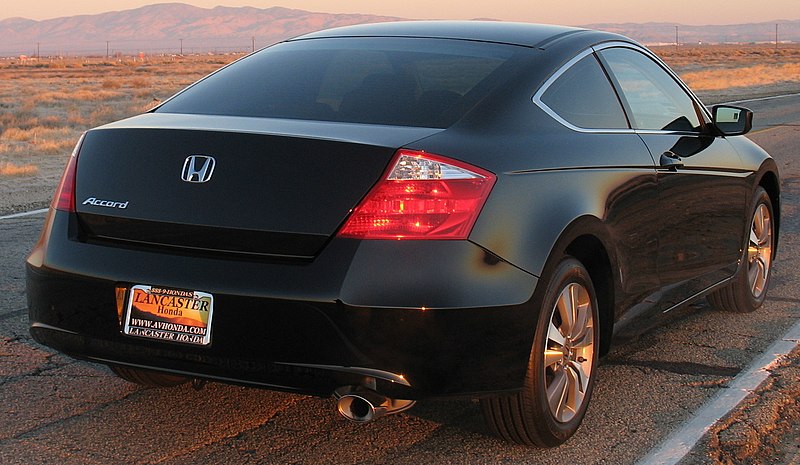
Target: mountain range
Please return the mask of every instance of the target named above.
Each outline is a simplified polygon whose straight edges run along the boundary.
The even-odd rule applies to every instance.
[[[180,3],[161,3],[128,10],[91,15],[82,15],[37,21],[23,18],[0,19],[0,56],[102,55],[107,54],[237,52],[248,51],[291,37],[319,29],[362,23],[403,20],[403,18],[358,14],[340,14],[322,13],[277,7],[263,9],[250,7],[228,7],[202,8]],[[775,25],[778,24],[779,42],[800,42],[800,20],[721,26],[694,26],[659,23],[590,24],[585,27],[621,33],[647,44],[669,44],[675,42],[676,25],[679,43],[770,42],[775,40]]]

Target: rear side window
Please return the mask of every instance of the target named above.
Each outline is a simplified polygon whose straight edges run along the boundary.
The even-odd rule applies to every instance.
[[[628,123],[618,98],[612,86],[594,55],[589,54],[569,68],[550,85],[539,99],[554,112],[569,123],[580,128],[593,129],[628,129]]]
[[[279,44],[245,58],[195,84],[160,107],[158,112],[280,118],[444,128],[452,124],[503,81],[504,69],[516,52],[517,47],[464,41],[394,38],[379,39],[337,38],[304,40]]]

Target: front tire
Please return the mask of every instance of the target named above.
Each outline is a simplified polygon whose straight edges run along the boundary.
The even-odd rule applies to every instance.
[[[556,267],[549,280],[543,299],[523,389],[513,396],[481,399],[484,416],[488,426],[493,433],[511,442],[542,447],[554,447],[563,443],[575,433],[584,418],[593,388],[599,352],[599,320],[596,294],[587,270],[579,261],[571,257],[565,257]]]
[[[771,275],[773,254],[775,225],[771,200],[764,188],[758,187],[754,196],[754,205],[751,211],[750,231],[747,248],[743,252],[743,260],[736,275],[731,282],[724,287],[711,293],[707,299],[711,305],[719,309],[735,312],[752,312],[761,306],[765,300]]]

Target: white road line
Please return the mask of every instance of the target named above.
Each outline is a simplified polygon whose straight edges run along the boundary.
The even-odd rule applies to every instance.
[[[800,320],[783,337],[777,340],[758,358],[745,370],[735,377],[727,388],[723,388],[697,411],[691,419],[687,421],[635,465],[672,465],[676,464],[687,455],[694,446],[716,422],[735,408],[769,376],[769,369],[777,363],[779,359],[790,353],[796,346],[800,345]]]
[[[30,211],[13,214],[4,216],[0,216],[0,220],[10,219],[23,217],[36,215],[45,213],[49,210],[46,207],[45,209],[41,209]]]
[[[794,93],[792,94],[787,94],[767,97],[739,100],[722,103],[722,105],[731,105],[751,102],[771,100],[776,99],[790,97],[800,96],[800,93]]]

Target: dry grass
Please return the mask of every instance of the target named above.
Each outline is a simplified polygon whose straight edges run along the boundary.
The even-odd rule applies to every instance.
[[[800,83],[800,62],[781,65],[760,65],[738,68],[728,69],[723,72],[715,70],[706,70],[683,73],[682,79],[692,88],[698,91],[705,90],[719,90],[737,87],[767,86],[779,83],[792,82]]]
[[[18,166],[10,162],[0,162],[0,176],[14,177],[21,176],[28,176],[35,175],[38,171],[38,167],[34,165],[30,164]]]
[[[672,46],[653,47],[653,51],[660,55],[682,78],[695,91],[714,91],[735,88],[767,87],[786,83],[800,84],[800,44],[782,44],[776,51],[772,45],[693,45],[676,47]]]
[[[64,91],[49,91],[38,93],[31,98],[33,102],[41,104],[54,104],[60,101],[100,102],[117,99],[122,94],[118,92],[104,90],[83,89],[72,92]]]
[[[67,128],[61,127],[55,128],[43,126],[37,126],[29,129],[7,128],[0,136],[0,140],[15,141],[27,141],[35,143],[40,140],[55,139],[61,139],[71,134],[71,131]]]
[[[35,142],[32,148],[37,151],[46,154],[68,153],[74,147],[74,141],[67,138],[59,140],[43,140]]]
[[[137,77],[130,80],[130,86],[134,88],[145,88],[149,86],[149,80],[145,79],[146,78]]]
[[[122,87],[122,83],[118,80],[108,80],[108,79],[103,81],[101,87],[104,89],[117,89],[121,87]]]
[[[49,161],[53,156],[69,154],[81,132],[96,126],[144,112],[184,87],[237,57],[200,56],[196,57],[167,57],[151,59],[145,62],[131,60],[110,62],[100,59],[72,59],[32,64],[0,60],[0,167],[2,176],[35,176],[41,174],[55,177],[63,163]]]

